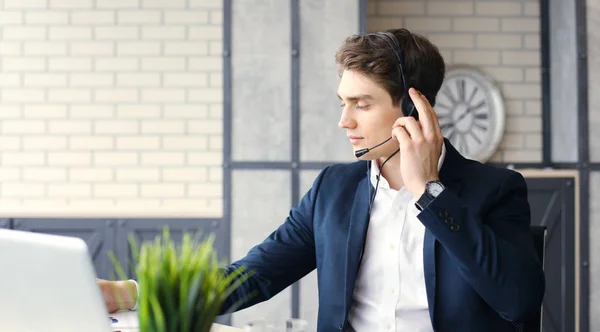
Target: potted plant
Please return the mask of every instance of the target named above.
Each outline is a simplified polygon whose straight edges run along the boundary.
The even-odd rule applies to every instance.
[[[140,248],[130,233],[129,240],[137,282],[139,286],[138,315],[140,332],[209,332],[216,318],[223,308],[224,300],[252,274],[241,267],[226,276],[224,272],[223,263],[217,260],[217,254],[213,246],[214,238],[212,234],[202,241],[195,240],[188,232],[183,234],[181,243],[176,245],[171,238],[169,230],[166,226],[161,236],[157,236],[154,241],[143,242]],[[119,277],[124,280],[128,279],[116,257],[111,253],[110,255]],[[239,303],[224,311],[233,312],[243,301]]]

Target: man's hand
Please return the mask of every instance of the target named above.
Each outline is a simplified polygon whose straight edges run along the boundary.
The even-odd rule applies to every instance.
[[[119,310],[127,310],[132,309],[137,301],[137,290],[135,284],[131,281],[110,281],[101,279],[97,279],[97,283],[101,290],[108,312],[112,313]]]
[[[414,103],[419,115],[419,122],[412,116],[399,118],[395,123],[392,130],[392,137],[399,142],[400,154],[400,169],[404,183],[415,199],[417,199],[424,193],[427,182],[435,180],[439,180],[438,163],[443,142],[443,137],[437,116],[433,109],[424,95],[420,94],[415,88],[409,88],[409,94]]]

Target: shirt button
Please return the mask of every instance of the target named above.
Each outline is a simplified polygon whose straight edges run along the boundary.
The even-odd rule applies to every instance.
[[[390,244],[389,248],[391,249],[389,250],[394,250],[395,249],[395,245],[394,244]]]
[[[389,329],[390,331],[392,327],[389,323],[387,326],[388,331]]]

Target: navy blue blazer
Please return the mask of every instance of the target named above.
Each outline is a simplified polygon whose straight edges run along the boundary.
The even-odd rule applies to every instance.
[[[431,321],[436,331],[515,331],[513,322],[525,321],[539,312],[545,288],[545,277],[534,247],[530,229],[530,208],[528,203],[526,182],[520,173],[506,169],[497,168],[464,158],[445,140],[447,152],[440,173],[440,179],[447,188],[419,214],[418,218],[426,227],[423,259],[426,287]],[[375,192],[369,180],[366,160],[348,164],[336,164],[323,169],[314,181],[312,187],[292,209],[285,221],[261,243],[251,249],[245,257],[227,267],[228,271],[243,265],[254,272],[253,276],[241,285],[225,302],[225,308],[253,294],[238,310],[267,300],[317,268],[319,290],[318,332],[345,330],[368,224],[369,197]]]

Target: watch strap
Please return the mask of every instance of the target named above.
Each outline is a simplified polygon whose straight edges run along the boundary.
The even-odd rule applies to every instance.
[[[434,183],[438,184],[444,187],[441,183],[442,182],[435,180],[437,181],[431,181],[426,184],[426,187],[424,192],[415,204],[417,208],[421,211],[433,200],[434,200],[436,196],[435,196],[431,193],[429,189],[431,184]]]

